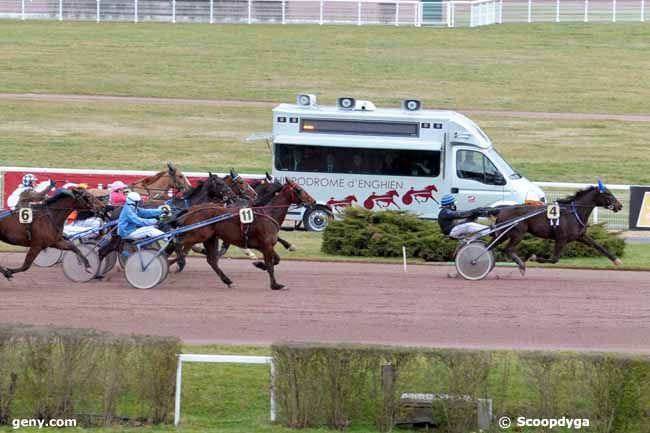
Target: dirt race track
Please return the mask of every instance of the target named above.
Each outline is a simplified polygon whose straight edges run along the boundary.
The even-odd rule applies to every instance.
[[[44,269],[35,268],[8,281],[0,280],[0,321],[96,328],[121,333],[132,332],[179,336],[189,343],[224,343],[267,344],[277,340],[349,341],[393,344],[466,347],[650,351],[650,272],[633,272],[532,269],[523,280],[514,268],[497,268],[487,281],[471,282],[446,277],[453,268],[444,266],[409,266],[406,275],[400,265],[304,262],[284,262],[276,269],[279,281],[287,285],[288,291],[274,292],[268,289],[267,274],[255,269],[246,260],[224,260],[221,267],[235,281],[236,287],[226,288],[202,259],[191,259],[184,274],[171,274],[163,284],[149,291],[138,291],[128,286],[121,272],[113,271],[105,280],[81,284],[68,283],[59,267]],[[1,263],[15,265],[23,258],[20,254],[2,254]]]

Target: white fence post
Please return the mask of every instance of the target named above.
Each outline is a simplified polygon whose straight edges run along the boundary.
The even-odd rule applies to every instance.
[[[63,0],[59,0],[59,12],[58,16],[60,22],[61,21],[63,20]]]
[[[399,14],[400,0],[397,0],[395,4],[395,26],[399,26]]]
[[[276,374],[275,363],[274,359],[271,359],[270,368],[270,421],[275,423],[276,419],[276,415],[277,409],[276,411],[275,388],[275,378]]]
[[[588,22],[589,4],[589,0],[585,0],[584,13],[584,21],[585,23]]]
[[[499,7],[499,14],[498,23],[501,24],[503,23],[503,0],[500,0]]]
[[[455,5],[452,1],[452,9],[451,13],[452,19],[452,27],[455,27]]]
[[[645,0],[641,0],[641,22],[644,22],[645,20]]]
[[[21,0],[21,20],[25,20],[25,0]]]
[[[470,21],[469,28],[474,27],[474,5],[470,3]]]
[[[212,24],[214,23],[214,0],[210,0],[210,9],[209,13],[210,13],[209,19],[209,23]]]
[[[96,3],[96,22],[99,23],[100,21],[100,0],[97,0]]]
[[[319,24],[322,25],[323,25],[324,21],[324,0],[320,0],[319,19]]]
[[[362,21],[361,14],[362,7],[361,0],[358,1],[357,14],[357,25],[360,26],[362,25]]]
[[[172,0],[172,23],[176,23],[176,0]]]
[[[560,22],[560,0],[556,0],[556,22]]]
[[[139,19],[139,7],[138,0],[134,0],[134,23],[138,23]]]
[[[178,426],[180,422],[180,413],[181,397],[182,375],[182,360],[179,354],[178,359],[176,380],[175,399],[174,426]]]
[[[528,0],[528,15],[527,22],[530,23],[532,22],[532,0]]]
[[[594,207],[593,214],[592,212],[593,218],[593,223],[596,224],[597,224],[599,219],[598,216],[598,207]]]
[[[612,22],[614,22],[615,24],[617,17],[616,18],[617,9],[617,4],[616,0],[612,0]]]
[[[282,24],[286,24],[286,1],[284,0],[282,0]]]
[[[250,24],[252,23],[252,0],[248,0],[248,14],[247,23]]]

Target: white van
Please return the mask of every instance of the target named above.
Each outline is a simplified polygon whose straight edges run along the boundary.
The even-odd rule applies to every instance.
[[[439,200],[442,195],[451,193],[456,195],[459,210],[488,206],[523,203],[527,201],[544,201],[543,191],[513,170],[494,148],[489,138],[472,120],[456,112],[423,110],[418,100],[405,100],[401,109],[376,108],[370,101],[358,101],[351,98],[338,98],[336,106],[319,106],[314,95],[299,95],[297,104],[282,104],[273,109],[273,175],[280,178],[288,177],[304,187],[319,203],[314,209],[291,209],[286,219],[302,221],[307,230],[322,231],[328,223],[326,207],[336,215],[348,206],[361,206],[373,210],[387,209],[412,211],[423,218],[436,218],[439,211]]]

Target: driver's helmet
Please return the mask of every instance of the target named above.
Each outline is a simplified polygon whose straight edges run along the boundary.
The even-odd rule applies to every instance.
[[[28,187],[32,187],[34,183],[35,183],[37,179],[35,175],[28,173],[23,176],[21,181],[23,186]]]
[[[442,207],[450,206],[454,204],[455,204],[456,200],[455,196],[449,194],[442,197],[440,203]]]
[[[126,202],[129,205],[136,205],[141,201],[141,197],[139,193],[132,191],[127,195]]]

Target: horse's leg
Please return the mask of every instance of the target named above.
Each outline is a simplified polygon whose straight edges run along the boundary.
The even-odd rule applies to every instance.
[[[623,262],[621,260],[610,252],[603,246],[598,243],[586,233],[576,240],[595,249],[603,255],[612,261],[616,266],[620,266]]]
[[[274,265],[276,262],[279,263],[279,256],[275,252],[272,245],[266,247],[262,250],[264,257],[264,262],[265,266],[270,278],[270,288],[273,290],[280,290],[284,288],[284,285],[278,283],[275,278],[274,273]]]
[[[53,247],[62,250],[68,251],[72,251],[81,259],[84,264],[84,266],[87,270],[90,268],[90,264],[85,256],[81,252],[75,244],[66,240],[62,239],[54,243]]]
[[[232,282],[218,266],[218,238],[214,236],[203,243],[207,253],[207,261],[220,278],[224,284],[225,284],[229,287],[231,286]]]
[[[11,279],[12,275],[16,273],[23,272],[29,269],[35,259],[38,255],[43,249],[39,246],[31,246],[27,252],[23,264],[20,268],[11,268],[3,269],[2,273],[7,279]]]
[[[525,275],[526,269],[525,263],[521,259],[516,253],[516,248],[523,238],[525,233],[522,231],[514,231],[517,229],[513,229],[510,234],[508,243],[505,249],[506,254],[516,263],[522,276]]]
[[[267,272],[268,268],[264,261],[257,261],[253,263],[253,266],[258,267],[256,268],[260,269]],[[273,260],[274,266],[279,264],[280,262],[280,257],[274,250],[273,253]]]
[[[289,242],[279,237],[278,236],[278,241],[283,247],[289,251],[296,251],[296,247],[294,246]]]
[[[223,242],[221,247],[219,251],[219,257],[220,257],[224,256],[227,252],[230,246],[231,245],[226,242]]]
[[[566,239],[559,239],[555,241],[554,250],[553,256],[550,258],[546,258],[538,257],[533,260],[540,263],[553,263],[553,264],[558,262],[561,256],[563,250],[567,243]]]

